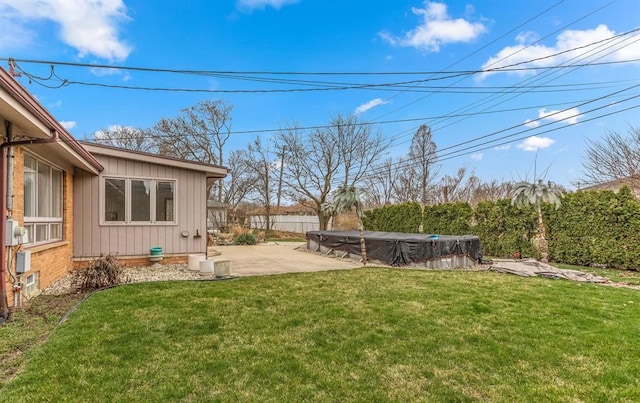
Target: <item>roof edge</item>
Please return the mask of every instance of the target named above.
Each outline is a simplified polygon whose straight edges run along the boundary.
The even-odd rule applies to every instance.
[[[67,144],[93,167],[97,171],[102,171],[104,168],[95,157],[88,152],[42,105],[16,80],[10,74],[0,67],[0,85],[15,99],[28,110],[38,119],[52,130],[56,131],[63,142]]]
[[[228,167],[223,166],[182,159],[140,151],[132,150],[106,145],[85,141],[80,141],[80,144],[91,153],[127,159],[141,160],[152,163],[163,165],[169,165],[181,168],[199,171],[212,174],[216,177],[224,177],[229,171]]]

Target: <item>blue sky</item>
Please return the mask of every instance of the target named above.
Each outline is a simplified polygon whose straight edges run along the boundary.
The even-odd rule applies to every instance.
[[[413,133],[420,124],[429,124],[441,154],[442,173],[452,173],[463,165],[485,180],[532,180],[535,158],[539,172],[548,167],[547,178],[570,187],[581,175],[580,161],[588,140],[598,140],[609,130],[624,131],[640,122],[640,86],[640,38],[640,32],[629,32],[640,27],[640,3],[636,0],[547,0],[510,2],[491,0],[431,2],[416,0],[375,1],[293,0],[152,0],[0,0],[0,58],[17,58],[19,68],[42,79],[17,78],[78,138],[90,137],[95,131],[115,125],[145,128],[204,99],[221,99],[233,106],[233,131],[245,131],[281,128],[295,121],[301,126],[324,125],[336,114],[354,114],[375,124],[392,143],[388,156],[405,155]],[[55,75],[67,81],[150,88],[184,88],[213,91],[209,93],[135,90],[72,84],[55,89],[44,87],[60,85],[56,77],[46,80],[50,73],[49,64],[20,61],[30,60],[177,70],[200,70],[237,73],[236,77],[217,75],[192,75],[54,65]],[[303,80],[357,84],[405,84],[325,91],[256,92],[316,88],[304,84],[251,82],[245,78]],[[242,148],[256,133],[234,133],[226,151]],[[255,75],[248,72],[345,73],[391,73],[395,74],[307,75]],[[511,65],[512,71],[471,73]]]

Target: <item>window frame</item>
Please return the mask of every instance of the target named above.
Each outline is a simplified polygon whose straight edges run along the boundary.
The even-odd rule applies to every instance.
[[[29,199],[31,206],[27,209],[27,201],[26,190],[23,194],[23,224],[28,232],[28,238],[24,245],[29,247],[58,242],[64,240],[64,191],[65,171],[57,166],[33,154],[25,152],[23,158],[22,168],[23,172],[23,190],[26,184],[25,176],[26,178],[27,159],[29,158],[35,162],[34,167],[34,177]],[[44,189],[49,197],[47,209],[51,212],[52,216],[39,216],[38,211],[41,206],[39,195],[42,189],[40,187],[39,169],[40,165],[46,166],[49,170],[48,175],[48,183],[49,189]],[[44,240],[36,240],[39,233],[39,228],[44,230]],[[36,215],[32,216],[27,216],[27,210],[34,211]],[[56,172],[59,176],[59,184],[53,179]],[[57,237],[51,235],[57,232]],[[57,184],[57,190],[53,188]],[[54,209],[59,211],[54,213]],[[59,213],[59,217],[54,216]],[[57,231],[53,229],[57,226]],[[56,202],[54,198],[58,199]]]
[[[160,178],[136,176],[110,175],[106,175],[100,178],[100,226],[162,226],[177,225],[177,207],[178,181],[174,178]],[[114,221],[110,221],[106,220],[106,181],[111,179],[114,180],[122,180],[125,182],[124,213],[124,220]],[[132,183],[135,181],[149,181],[149,221],[132,221]],[[161,221],[157,220],[156,212],[157,187],[159,183],[167,183],[165,182],[173,183],[173,221]]]

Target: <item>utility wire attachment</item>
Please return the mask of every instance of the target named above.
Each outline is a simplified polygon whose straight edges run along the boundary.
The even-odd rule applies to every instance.
[[[22,74],[16,71],[16,68],[15,61],[13,58],[9,58],[8,60],[9,74],[13,77],[20,77],[23,75]]]

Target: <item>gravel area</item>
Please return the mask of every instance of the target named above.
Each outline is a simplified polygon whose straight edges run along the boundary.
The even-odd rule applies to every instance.
[[[128,280],[127,283],[133,283],[159,281],[180,280],[197,280],[210,279],[215,277],[213,274],[209,275],[203,275],[196,271],[187,270],[187,264],[174,264],[166,265],[156,264],[152,266],[140,267],[125,267],[123,270],[125,275]],[[64,277],[49,286],[43,290],[42,294],[49,295],[62,295],[75,291],[72,285],[72,280],[73,274],[69,273]]]

